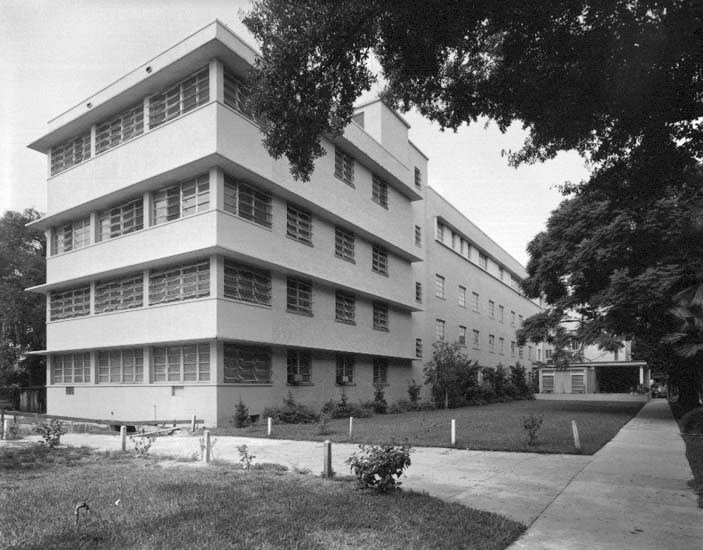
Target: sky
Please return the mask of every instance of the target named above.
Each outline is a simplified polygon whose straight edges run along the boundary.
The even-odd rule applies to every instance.
[[[256,42],[240,20],[250,2],[239,0],[0,0],[0,140],[0,211],[34,208],[43,213],[46,209],[46,156],[27,148],[28,144],[47,132],[47,122],[217,18],[252,45]],[[403,115],[411,126],[409,137],[430,159],[428,174],[429,184],[524,266],[528,260],[526,244],[544,228],[548,216],[563,198],[556,187],[566,181],[577,182],[588,177],[585,162],[575,153],[562,153],[553,161],[515,168],[509,168],[503,150],[518,150],[527,134],[516,124],[503,135],[495,126],[482,121],[454,132],[441,132],[438,127],[412,111]]]

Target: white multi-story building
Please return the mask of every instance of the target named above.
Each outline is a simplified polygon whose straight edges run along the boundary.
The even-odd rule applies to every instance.
[[[327,154],[318,161],[310,182],[294,181],[286,161],[272,159],[264,149],[255,117],[248,108],[245,78],[257,54],[220,22],[214,22],[49,122],[48,133],[29,146],[48,155],[47,214],[35,224],[47,232],[47,283],[33,289],[47,295],[47,402],[49,414],[128,420],[187,418],[195,414],[209,424],[227,424],[240,398],[253,414],[280,403],[289,391],[297,401],[316,406],[345,392],[350,400],[370,400],[374,384],[385,384],[388,401],[405,398],[409,380],[422,380],[422,361],[431,358],[431,341],[445,320],[445,338],[463,339],[470,346],[477,331],[481,359],[488,364],[511,364],[519,352],[513,347],[515,327],[538,307],[518,293],[515,283],[525,270],[427,186],[427,158],[408,139],[408,123],[379,100],[360,106],[343,136],[322,141]],[[463,285],[466,293],[462,310],[433,301],[440,276],[445,278],[447,301],[454,306]]]

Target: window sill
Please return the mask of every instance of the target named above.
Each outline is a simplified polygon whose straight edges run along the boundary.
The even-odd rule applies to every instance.
[[[356,385],[356,383],[340,383],[336,382],[335,385],[339,387],[355,387]]]
[[[335,319],[335,322],[342,324],[353,326],[356,326],[356,322],[354,321],[345,320],[339,319]]]
[[[389,332],[389,328],[383,327],[373,327],[373,330],[384,332],[388,333]]]
[[[376,270],[372,269],[372,272],[382,276],[389,277],[388,272],[383,272]]]
[[[354,258],[349,258],[344,256],[337,253],[335,253],[335,257],[353,264],[356,264],[356,262]]]
[[[354,181],[349,181],[335,174],[335,178],[339,180],[345,184],[346,185],[354,189],[356,188],[354,183],[352,182]]]
[[[289,234],[286,234],[286,238],[310,247],[313,248],[314,246],[312,242],[312,241],[303,240]]]
[[[310,382],[296,382],[292,383],[288,382],[286,385],[289,387],[311,387],[315,385],[314,383]]]
[[[314,317],[313,313],[311,312],[302,311],[298,311],[290,309],[286,309],[286,312],[298,315],[300,315],[308,317]]]

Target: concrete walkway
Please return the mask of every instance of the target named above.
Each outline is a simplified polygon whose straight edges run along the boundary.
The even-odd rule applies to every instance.
[[[684,453],[684,445],[665,399],[651,400],[617,435],[614,439],[593,456],[591,461],[561,492],[510,550],[593,550],[645,550],[650,549],[703,550],[703,509],[697,508],[695,493],[686,485],[692,475]]]

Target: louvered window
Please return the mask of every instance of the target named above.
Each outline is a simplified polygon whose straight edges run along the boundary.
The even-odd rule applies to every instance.
[[[66,384],[89,383],[91,379],[90,372],[91,368],[90,361],[90,353],[77,353],[73,354],[61,354],[52,356],[52,384]]]
[[[243,81],[225,70],[224,73],[224,103],[242,114],[252,120],[256,120],[251,100],[251,90]]]
[[[84,247],[90,244],[90,218],[84,218],[84,219],[73,221],[55,228],[52,234],[52,254],[59,254]]]
[[[307,384],[311,384],[311,357],[310,353],[306,351],[288,350],[287,355],[287,383],[290,385]]]
[[[61,172],[90,158],[91,156],[91,134],[88,132],[51,148],[51,176]]]
[[[224,296],[231,299],[264,305],[271,305],[271,291],[272,285],[270,272],[257,269],[244,265],[225,260],[224,269]]]
[[[384,275],[388,275],[388,253],[386,249],[378,245],[372,245],[372,271]]]
[[[355,244],[355,236],[353,232],[345,230],[346,229],[337,226],[335,229],[335,254],[336,256],[349,261],[354,262]]]
[[[372,200],[387,209],[388,207],[388,184],[375,175],[373,175],[372,182]]]
[[[287,235],[294,239],[308,244],[312,244],[312,216],[310,212],[306,210],[289,203],[287,206]]]
[[[175,84],[158,94],[149,97],[149,128],[154,128],[191,110],[209,101],[209,72],[207,66],[193,75]]]
[[[312,283],[308,281],[289,277],[287,280],[287,311],[307,315],[312,315]]]
[[[255,189],[228,176],[225,176],[224,191],[224,210],[245,219],[266,227],[271,227],[272,213],[272,200],[270,196]]]
[[[355,324],[355,296],[352,294],[340,291],[336,291],[335,319],[338,321],[349,324]]]
[[[335,176],[351,186],[354,187],[354,158],[345,153],[339,148],[335,147]]]
[[[375,330],[388,331],[389,329],[389,308],[387,303],[383,302],[373,302],[373,327]]]
[[[51,321],[90,315],[90,286],[84,287],[76,288],[60,292],[52,292],[50,296],[50,317]]]
[[[149,277],[149,305],[193,299],[209,295],[209,260],[197,263],[170,267],[166,269],[152,271]]]
[[[206,343],[180,346],[154,347],[152,353],[152,381],[157,382],[201,382],[210,380],[210,345]]]
[[[98,213],[98,228],[96,236],[96,241],[102,241],[143,229],[143,198],[138,198]]]
[[[420,169],[416,167],[414,169],[414,179],[415,185],[417,189],[421,189],[422,187],[422,174]]]
[[[122,278],[96,282],[95,290],[95,313],[103,313],[140,307],[143,305],[143,277],[141,273],[132,275]]]
[[[143,351],[140,347],[135,349],[131,349],[107,351],[99,351],[97,359],[98,383],[139,383],[143,382],[144,372]]]
[[[206,173],[195,178],[153,193],[152,198],[152,218],[154,226],[162,223],[192,214],[208,210],[209,206],[209,177]]]
[[[353,355],[349,354],[337,354],[336,359],[336,384],[341,385],[352,384],[354,381],[354,370],[355,360]]]
[[[96,126],[96,155],[118,145],[123,142],[142,134],[144,130],[144,108],[142,102],[108,120]]]
[[[243,384],[271,383],[271,352],[269,348],[256,346],[245,346],[230,344],[224,344],[224,383]]]

